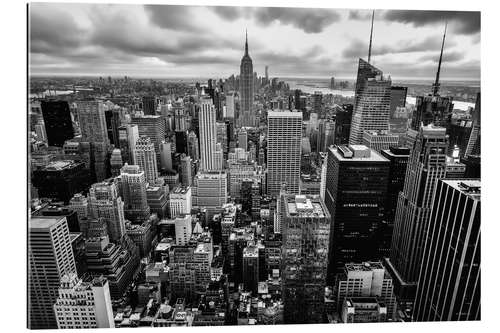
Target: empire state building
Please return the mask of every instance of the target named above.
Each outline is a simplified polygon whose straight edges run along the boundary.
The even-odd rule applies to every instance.
[[[251,127],[255,126],[255,121],[253,111],[254,87],[253,64],[251,59],[248,53],[248,40],[246,35],[245,48],[245,53],[241,61],[240,70],[240,118],[240,122],[239,123],[241,127]]]

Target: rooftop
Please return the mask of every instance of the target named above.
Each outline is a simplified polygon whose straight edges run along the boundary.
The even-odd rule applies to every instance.
[[[475,200],[480,200],[481,192],[481,183],[480,179],[467,179],[447,180],[443,179],[442,181],[447,184],[451,187],[457,190]]]
[[[293,195],[289,195],[285,197],[286,203],[287,201],[286,212],[287,216],[296,217],[329,217],[329,214],[324,204],[320,199],[319,196]]]
[[[377,152],[371,149],[364,145],[351,145],[347,146],[341,146],[335,147],[333,146],[329,148],[338,161],[347,161],[370,162],[387,162],[388,160]]]
[[[364,262],[362,263],[350,263],[345,265],[345,269],[348,271],[371,271],[375,269],[385,269],[381,262]]]
[[[44,169],[44,170],[51,171],[58,171],[66,169],[69,169],[74,166],[78,164],[76,161],[72,160],[61,160],[59,161],[54,161],[49,163]]]
[[[29,219],[29,228],[30,230],[39,229],[43,230],[45,229],[49,229],[56,224],[61,220],[66,218],[64,216],[44,217],[46,216],[42,217],[33,217]]]
[[[302,119],[302,112],[298,111],[276,111],[272,110],[274,111],[268,111],[268,117],[272,117],[287,118],[291,117],[294,118],[298,118]]]

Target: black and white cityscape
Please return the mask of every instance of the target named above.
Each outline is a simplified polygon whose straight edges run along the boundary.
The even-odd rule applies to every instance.
[[[28,294],[27,325],[29,329],[54,329],[408,322],[481,320],[480,206],[481,194],[480,12],[309,8],[39,3],[28,4],[28,213],[27,230]]]

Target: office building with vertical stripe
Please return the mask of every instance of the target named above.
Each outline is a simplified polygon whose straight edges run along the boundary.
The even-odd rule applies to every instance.
[[[421,269],[419,278],[413,320],[418,321],[451,321],[480,320],[481,303],[480,298],[481,287],[480,282],[481,267],[480,258],[480,241],[481,235],[480,228],[481,184],[479,179],[464,179],[452,180],[440,179],[437,184],[430,220],[426,231],[428,235],[420,262]]]
[[[28,272],[28,328],[33,329],[57,329],[57,322],[53,307],[58,297],[58,290],[61,278],[66,274],[76,273],[76,267],[66,217],[33,217],[29,219],[28,236],[28,259],[29,263]]]
[[[301,147],[302,125],[302,112],[290,111],[268,111],[267,159],[268,175],[268,195],[278,195],[282,185],[285,183],[290,194],[299,194],[300,170]]]
[[[207,96],[201,100],[201,107],[199,113],[199,135],[201,166],[201,170],[206,171],[210,171],[215,170],[216,164],[216,146],[217,140],[216,113],[214,105],[211,99]]]
[[[362,144],[364,131],[371,130],[381,130],[388,131],[389,127],[391,92],[391,79],[383,77],[383,72],[360,58],[359,62],[357,78],[355,90],[355,101],[352,119],[349,141],[350,145]]]
[[[395,289],[398,301],[406,310],[411,311],[416,289],[426,236],[432,205],[434,190],[438,179],[446,177],[446,152],[448,141],[445,128],[430,125],[422,126],[410,154],[403,191],[399,195],[395,218],[393,235],[391,244],[390,259],[386,264],[395,281]]]

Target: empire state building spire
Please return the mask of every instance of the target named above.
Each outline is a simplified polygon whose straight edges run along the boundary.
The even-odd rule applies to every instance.
[[[246,36],[245,43],[245,55],[248,55],[248,42],[247,29],[245,32]]]

